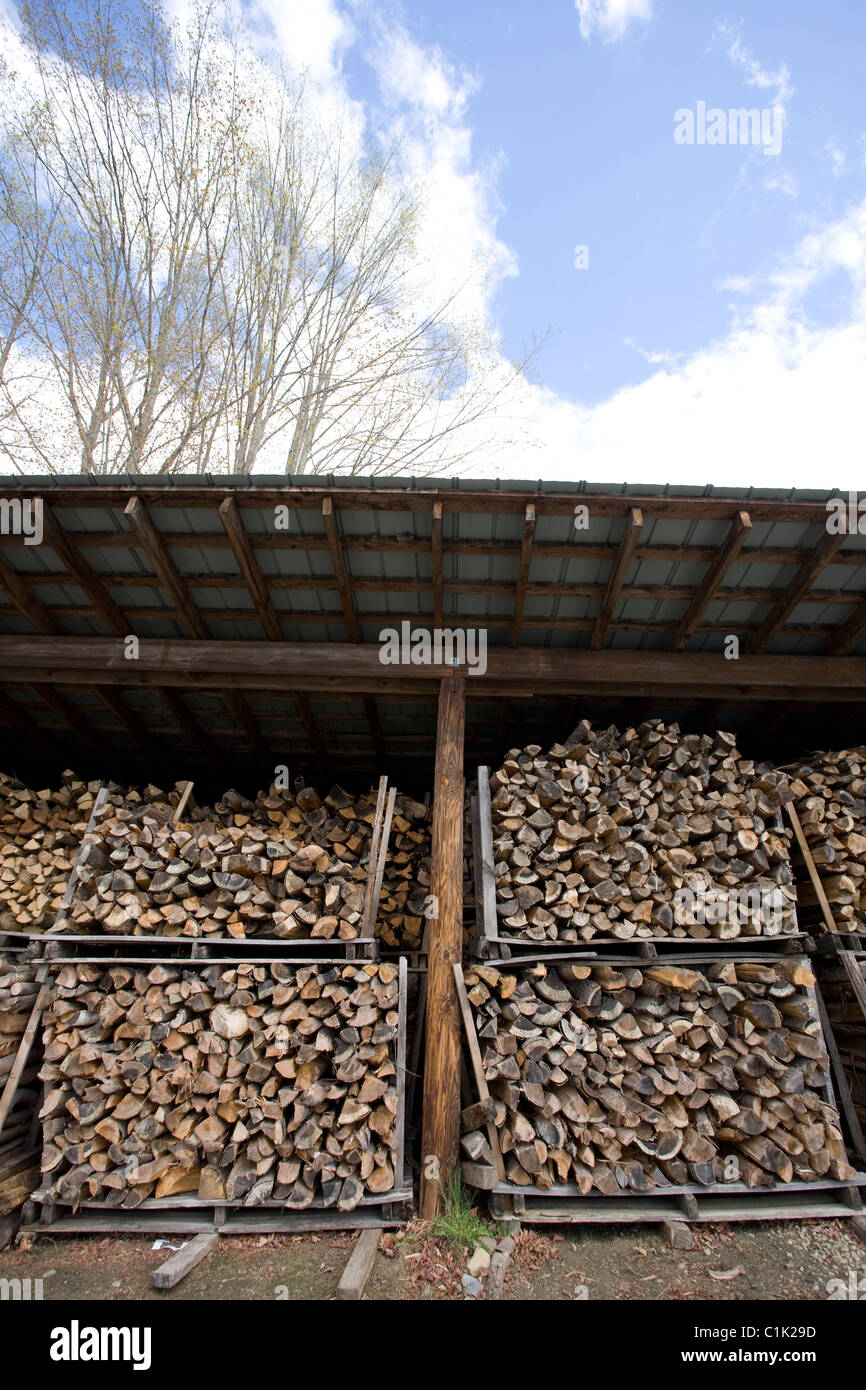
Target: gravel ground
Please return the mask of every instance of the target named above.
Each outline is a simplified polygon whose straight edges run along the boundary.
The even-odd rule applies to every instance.
[[[672,1300],[827,1300],[836,1279],[866,1298],[866,1249],[845,1220],[693,1226],[694,1248],[685,1252],[668,1247],[658,1226],[523,1229],[505,1285],[504,1298],[511,1300],[561,1299]],[[315,1300],[332,1299],[355,1238],[350,1233],[324,1236],[225,1238],[215,1252],[173,1291],[157,1294],[151,1287],[151,1274],[171,1251],[154,1251],[152,1238],[29,1237],[0,1254],[0,1277],[43,1278],[45,1299]],[[367,1299],[410,1300],[463,1299],[460,1279],[468,1254],[432,1237],[421,1226],[383,1236],[366,1291]]]

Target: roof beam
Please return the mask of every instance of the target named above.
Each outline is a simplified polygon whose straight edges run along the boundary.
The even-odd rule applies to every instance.
[[[102,748],[102,738],[78,710],[72,706],[48,683],[30,683],[30,688],[36,696],[66,723],[85,744],[93,749]]]
[[[826,655],[843,655],[866,633],[866,600],[863,600],[848,618],[832,635],[823,649]]]
[[[249,536],[244,525],[236,500],[231,496],[224,499],[219,508],[219,515],[230,541],[232,550],[251,594],[260,620],[267,636],[274,641],[283,641],[283,634]]]
[[[223,689],[245,688],[364,693],[399,691],[411,694],[431,693],[451,666],[382,665],[377,644],[279,643],[140,639],[138,660],[127,662],[116,640],[102,638],[0,636],[0,667],[5,683],[109,684]],[[573,648],[488,647],[485,675],[467,674],[470,699],[484,695],[513,696],[598,693],[627,695],[660,693],[681,698],[685,687],[692,698],[769,699],[812,698],[847,702],[866,699],[866,658],[744,654],[736,661],[727,661],[721,653],[605,650],[597,653]]]
[[[273,641],[283,641],[283,633],[250,539],[235,499],[230,496],[225,498],[219,509],[219,516],[224,526],[234,554],[253,599],[259,618],[268,637]],[[321,756],[324,749],[324,743],[308,702],[295,692],[293,697],[314,749]],[[250,710],[243,706],[244,713],[237,712],[260,757],[266,760],[270,755]]]
[[[50,612],[44,607],[30,590],[23,577],[9,565],[4,558],[0,555],[0,586],[7,595],[10,601],[31,624],[35,630],[43,635],[50,635],[58,633],[59,629]]]
[[[90,689],[93,693],[142,747],[146,746],[151,737],[151,733],[135,711],[129,708],[116,687],[105,685],[91,685]]]
[[[325,498],[335,507],[372,511],[412,511],[429,515],[433,503],[439,501],[455,512],[522,516],[528,501],[535,505],[538,516],[573,516],[576,504],[588,506],[593,516],[626,517],[630,509],[639,508],[646,517],[691,520],[733,520],[746,501],[742,495],[676,495],[583,491],[546,491],[509,488],[491,491],[432,486],[379,488],[361,485],[327,486],[294,485],[284,482],[251,485],[246,478],[236,492],[239,507],[253,509],[283,505],[296,509],[320,512]],[[145,503],[174,508],[216,508],[228,489],[222,480],[218,487],[197,483],[168,487],[156,480],[152,483],[112,481],[95,483],[88,477],[76,485],[70,478],[42,490],[53,505],[75,508],[125,506],[130,497],[138,497]],[[754,522],[777,521],[824,525],[828,516],[826,502],[818,498],[787,499],[749,497],[747,506]],[[0,483],[0,497],[34,496],[33,478]]]
[[[589,644],[589,650],[595,651],[601,648],[610,621],[620,594],[638,542],[643,524],[643,515],[639,508],[633,507],[628,515],[617,553]]]
[[[751,529],[751,521],[747,512],[740,511],[732,524],[725,540],[695,593],[686,613],[678,624],[670,645],[671,651],[681,651],[687,644],[696,629],[705,610],[716,595],[727,571],[738,557]]]
[[[78,548],[65,534],[50,506],[45,505],[43,512],[43,525],[45,539],[79,586],[85,593],[92,605],[116,636],[124,637],[130,633],[130,624],[108,591],[100,577],[95,573]],[[79,498],[77,505],[81,505],[84,498]]]
[[[355,643],[360,641],[358,625],[354,607],[348,573],[330,497],[325,497],[321,504],[322,515],[329,548],[333,571],[341,603],[344,622],[350,642]]]
[[[770,612],[750,642],[750,654],[762,654],[773,639],[784,627],[787,619],[797,606],[808,594],[814,580],[824,567],[831,562],[846,537],[842,534],[831,534],[826,529],[806,560],[801,564],[793,578],[773,605]]]
[[[510,644],[513,649],[519,645],[523,621],[523,617],[535,531],[536,517],[535,505],[527,503],[524,514],[519,567],[515,594],[514,613],[511,630]]]
[[[176,610],[180,612],[191,636],[200,640],[207,640],[209,633],[206,624],[201,614],[190,598],[188,591],[165,547],[161,537],[154,526],[146,508],[139,498],[132,498],[124,510],[124,515],[130,523],[139,546],[144,552],[159,582],[168,590]]]
[[[432,509],[431,556],[433,599],[433,622],[435,628],[441,629],[443,625],[443,507],[441,502],[435,502]]]
[[[218,766],[224,759],[224,754],[220,752],[201,728],[181,696],[172,688],[159,684],[156,688],[161,698],[192,742],[196,746],[206,762]]]

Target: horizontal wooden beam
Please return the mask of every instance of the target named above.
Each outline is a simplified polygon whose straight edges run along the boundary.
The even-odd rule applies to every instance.
[[[394,690],[414,695],[438,691],[438,681],[454,669],[448,665],[381,664],[379,644],[335,644],[140,639],[138,660],[127,661],[121,641],[87,637],[0,636],[0,670],[2,683],[110,684],[182,687],[190,692],[200,688],[249,688],[376,693]],[[466,671],[469,698],[492,694],[516,697],[540,693],[645,695],[658,693],[718,697],[722,690],[729,699],[805,699],[855,701],[866,697],[866,658],[782,655],[745,656],[727,661],[721,653],[626,651],[494,646],[488,649],[486,671],[481,675]]]
[[[572,516],[576,506],[587,506],[590,517],[625,517],[636,507],[648,518],[733,520],[745,504],[753,521],[785,521],[825,525],[828,513],[825,503],[819,499],[785,499],[721,494],[717,496],[661,495],[580,490],[544,492],[504,488],[496,491],[431,487],[391,488],[312,486],[292,485],[281,479],[228,489],[221,480],[219,487],[133,482],[94,483],[87,479],[77,486],[70,483],[47,487],[32,479],[4,481],[0,487],[0,498],[41,496],[53,506],[77,509],[85,508],[124,507],[133,496],[145,504],[169,508],[217,508],[230,490],[241,509],[252,510],[279,506],[321,512],[323,500],[329,499],[333,509],[429,513],[435,502],[442,502],[451,513],[523,516],[528,502],[535,506],[537,516]]]

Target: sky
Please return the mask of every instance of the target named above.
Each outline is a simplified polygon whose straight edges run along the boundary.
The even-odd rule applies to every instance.
[[[723,0],[297,0],[238,0],[260,56],[304,72],[312,99],[346,112],[371,146],[396,139],[423,195],[417,247],[424,271],[443,298],[457,290],[457,315],[497,339],[502,367],[538,342],[530,367],[513,382],[495,413],[466,442],[475,449],[462,473],[520,479],[856,490],[866,482],[866,84],[866,0],[761,0],[731,8]],[[14,19],[14,0],[0,0],[0,14]],[[168,0],[178,18],[189,0]]]
[[[372,131],[400,132],[429,191],[423,244],[445,280],[480,255],[492,271],[482,303],[472,305],[500,334],[503,354],[516,358],[535,335],[548,336],[534,360],[532,376],[489,428],[502,439],[494,471],[521,478],[856,489],[865,479],[866,305],[866,7],[861,0],[770,0],[731,8],[718,0],[510,0],[467,5],[465,1],[267,0],[245,8],[263,46],[279,50],[324,88],[339,92],[361,110]],[[730,143],[731,122],[700,139],[698,107],[709,111],[756,110],[766,122],[755,143]],[[694,115],[693,143],[678,143],[687,133],[682,112]]]

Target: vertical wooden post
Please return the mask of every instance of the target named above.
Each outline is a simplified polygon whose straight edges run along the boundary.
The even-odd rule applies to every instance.
[[[440,681],[432,829],[432,880],[433,906],[437,915],[430,917],[423,1109],[420,1213],[423,1219],[433,1219],[439,1210],[443,1181],[458,1166],[459,1146],[461,1018],[452,966],[462,959],[462,941],[465,678],[456,673]]]

